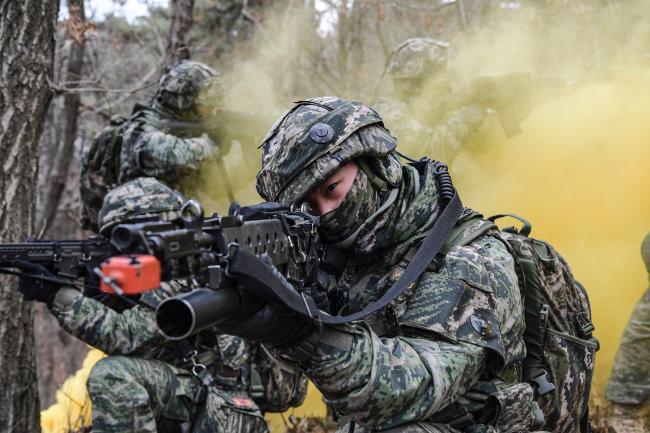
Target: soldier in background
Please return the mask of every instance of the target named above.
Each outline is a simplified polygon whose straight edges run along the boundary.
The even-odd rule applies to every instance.
[[[394,90],[394,99],[382,98],[373,106],[381,115],[387,126],[404,146],[417,146],[419,153],[450,164],[470,136],[482,125],[489,110],[498,110],[507,137],[520,133],[518,121],[528,110],[524,101],[530,94],[531,83],[528,74],[512,74],[501,77],[481,77],[466,83],[459,83],[453,79],[448,69],[452,52],[448,43],[430,38],[411,38],[399,45],[390,56],[385,74],[391,78]],[[516,100],[518,107],[511,106]],[[513,108],[520,112],[513,113]]]
[[[182,341],[168,341],[158,332],[155,321],[155,308],[164,299],[193,289],[185,280],[174,280],[162,283],[159,289],[142,295],[137,305],[121,311],[113,309],[75,289],[22,276],[19,289],[28,300],[44,301],[66,331],[109,355],[94,366],[88,380],[88,389],[92,403],[93,432],[178,432],[255,433],[268,431],[263,415],[265,411],[282,411],[301,404],[306,395],[306,379],[299,373],[272,360],[261,346],[209,329]],[[172,220],[178,217],[184,200],[182,196],[154,178],[137,178],[114,189],[107,194],[99,214],[100,232],[105,235],[116,225],[147,217]],[[22,269],[33,274],[51,275],[47,269],[27,262]]]
[[[648,432],[646,421],[647,413],[647,402],[650,395],[650,286],[636,305],[626,326],[606,390],[606,397],[612,404],[612,414],[608,421],[608,428],[615,433]],[[641,254],[650,278],[650,233],[647,233],[641,247]]]
[[[194,175],[202,162],[213,156],[219,151],[224,152],[207,132],[207,128],[203,131],[188,131],[178,127],[180,122],[211,125],[215,120],[216,112],[222,103],[224,88],[220,75],[213,69],[202,63],[191,61],[181,61],[162,77],[157,91],[148,106],[136,105],[134,113],[122,128],[122,145],[117,179],[120,184],[140,176],[156,177],[174,188],[179,187],[184,177]]]
[[[97,231],[97,215],[106,194],[113,188],[138,177],[154,177],[192,197],[199,169],[203,163],[210,160],[216,163],[231,201],[233,197],[222,159],[228,150],[229,140],[217,142],[219,130],[216,126],[219,120],[224,91],[222,79],[216,71],[202,63],[191,61],[182,61],[161,77],[157,92],[147,105],[136,104],[129,119],[115,117],[107,127],[95,137],[91,146],[84,154],[81,173],[82,227]]]

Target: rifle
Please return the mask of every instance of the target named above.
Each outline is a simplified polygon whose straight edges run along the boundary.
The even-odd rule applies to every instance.
[[[430,119],[436,122],[443,118],[445,114],[465,106],[477,103],[482,106],[494,110],[498,114],[500,122],[506,136],[511,137],[521,133],[520,120],[526,117],[530,110],[533,89],[531,76],[527,73],[513,73],[508,75],[489,77],[479,77],[472,80],[466,85],[446,96],[436,96],[436,104],[428,104],[421,109],[424,113],[423,119]]]
[[[34,241],[18,244],[0,244],[0,272],[22,275],[7,269],[15,266],[15,259],[27,260],[44,265],[57,276],[56,282],[71,284],[84,277],[86,284],[98,281],[101,292],[116,295],[135,295],[158,288],[161,281],[188,279],[197,290],[163,301],[157,310],[162,333],[172,339],[180,339],[225,320],[243,311],[255,311],[269,301],[278,302],[278,293],[266,288],[259,279],[280,281],[280,300],[302,311],[316,308],[312,300],[303,292],[316,282],[319,256],[318,217],[292,210],[276,203],[268,203],[242,208],[234,215],[204,217],[200,204],[190,200],[182,206],[180,219],[168,222],[149,218],[135,223],[118,225],[113,228],[108,239],[96,236],[86,240],[54,241]],[[247,281],[246,291],[240,289],[240,281]]]
[[[254,113],[249,113],[218,109],[209,120],[202,122],[174,121],[171,120],[163,122],[162,126],[167,128],[179,134],[192,135],[206,133],[217,142],[223,142],[225,138],[230,139],[234,139],[243,142],[256,141],[262,138],[270,128],[274,121],[264,114]]]
[[[171,120],[163,121],[160,125],[176,135],[184,137],[195,137],[205,133],[215,142],[219,144],[219,151],[215,157],[216,167],[219,172],[230,202],[235,201],[233,190],[223,159],[229,152],[232,140],[237,140],[244,146],[242,150],[245,157],[250,153],[257,154],[256,144],[266,133],[273,123],[266,115],[254,114],[218,109],[210,119],[203,122],[194,122]],[[245,158],[248,164],[251,158]]]
[[[112,280],[102,280],[106,273],[114,273],[107,259],[120,254],[119,250],[113,245],[109,239],[99,236],[93,236],[84,240],[31,240],[21,243],[0,244],[0,273],[11,274],[21,276],[26,274],[19,271],[12,271],[8,269],[16,267],[16,261],[27,261],[42,265],[55,274],[56,278],[28,275],[33,278],[78,287],[80,280],[83,280],[83,287],[86,294],[95,297],[99,288],[106,293],[114,293],[120,295],[128,295],[141,293],[143,281],[130,281],[130,285],[124,291]],[[170,228],[170,223],[159,221],[151,221],[146,224],[149,231],[162,231]],[[135,254],[144,252],[133,249],[130,253]],[[148,290],[157,287],[149,284]]]

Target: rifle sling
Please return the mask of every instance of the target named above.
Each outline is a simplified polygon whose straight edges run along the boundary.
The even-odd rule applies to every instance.
[[[316,319],[326,324],[332,325],[343,324],[362,319],[380,310],[403,293],[409,286],[417,280],[438,253],[453,229],[464,208],[457,192],[451,200],[445,207],[400,278],[384,294],[381,298],[360,311],[344,316],[332,316],[317,309],[311,297],[298,293],[275,268],[264,263],[261,259],[254,255],[238,249],[233,255],[228,272],[234,276],[239,276],[244,280],[249,281],[253,280],[265,290],[271,290],[276,297],[285,305],[296,312]]]

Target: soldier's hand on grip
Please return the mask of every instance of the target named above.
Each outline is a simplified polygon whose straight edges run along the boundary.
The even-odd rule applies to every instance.
[[[15,268],[19,269],[23,272],[19,277],[18,291],[23,295],[26,300],[44,302],[51,309],[56,294],[63,284],[59,282],[56,282],[57,278],[54,274],[45,267],[41,265],[27,261],[21,260],[15,260],[13,264]]]
[[[311,318],[301,315],[284,306],[275,303],[267,302],[260,310],[245,318],[239,317],[235,320],[219,324],[218,328],[228,334],[235,335],[243,338],[283,349],[295,347],[306,339],[317,330],[317,325]]]

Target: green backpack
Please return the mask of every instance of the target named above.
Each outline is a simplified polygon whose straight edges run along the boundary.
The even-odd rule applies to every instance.
[[[80,182],[81,206],[81,224],[84,229],[98,232],[98,214],[106,194],[117,185],[122,141],[123,127],[128,119],[120,116],[113,116],[109,125],[95,136],[89,148],[86,149],[83,155]]]
[[[567,262],[549,243],[529,237],[532,228],[529,222],[513,214],[494,215],[486,220],[492,222],[507,215],[524,223],[520,229],[510,227],[502,230],[500,236],[515,259],[520,289],[524,303],[526,327],[524,336],[527,352],[523,365],[523,379],[534,387],[536,400],[544,414],[544,424],[539,430],[562,433],[589,432],[588,405],[594,366],[595,353],[599,347],[598,341],[592,334],[595,328],[591,320],[591,310],[587,294],[583,286],[575,279]],[[466,245],[493,228],[493,224],[478,223],[476,218],[460,223],[454,230],[447,243],[450,247]]]

